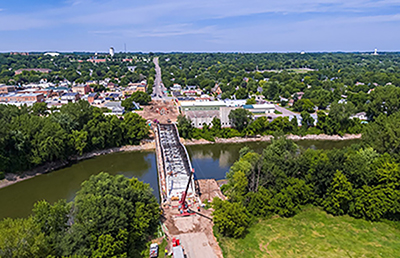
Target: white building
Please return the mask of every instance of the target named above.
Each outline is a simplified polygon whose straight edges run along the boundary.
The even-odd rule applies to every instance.
[[[113,47],[111,47],[110,46],[109,53],[112,58],[115,54],[115,52]]]
[[[273,104],[255,104],[251,105],[247,105],[243,106],[243,107],[251,112],[257,114],[255,113],[269,114],[273,114],[275,110],[275,105]]]
[[[60,53],[54,52],[48,52],[44,54],[45,56],[49,55],[50,56],[55,57],[60,55]]]

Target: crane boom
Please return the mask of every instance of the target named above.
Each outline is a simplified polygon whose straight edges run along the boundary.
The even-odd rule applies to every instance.
[[[181,201],[180,199],[180,204],[184,205],[186,201],[187,194],[191,181],[192,175],[194,174],[194,170],[192,167],[192,171],[190,173],[189,178],[185,191],[182,196]]]

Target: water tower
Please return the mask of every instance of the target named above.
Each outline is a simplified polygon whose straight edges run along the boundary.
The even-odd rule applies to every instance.
[[[113,57],[115,53],[114,48],[112,47],[110,47],[109,52],[110,56]]]

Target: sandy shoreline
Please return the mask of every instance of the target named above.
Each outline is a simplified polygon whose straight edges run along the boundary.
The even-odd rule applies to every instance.
[[[208,141],[204,139],[195,140],[191,140],[181,139],[184,145],[190,146],[191,145],[215,144],[228,143],[234,143],[257,142],[265,142],[270,141],[275,137],[271,135],[266,136],[246,138],[238,137],[230,138],[224,139],[226,138],[215,138],[215,142]],[[303,136],[293,135],[285,135],[286,138],[296,141],[305,140],[310,140],[339,141],[348,140],[361,139],[362,135],[360,134],[345,134],[344,136],[334,135],[327,135],[323,134],[317,135],[307,135]]]
[[[121,152],[138,151],[144,151],[155,150],[155,140],[151,141],[147,141],[143,142],[139,145],[132,145],[117,147],[99,151],[95,151],[87,153],[81,156],[74,156],[69,158],[69,160],[48,163],[25,172],[20,175],[12,174],[6,174],[6,178],[0,181],[0,189],[5,187],[28,179],[39,175],[48,173],[55,170],[62,168],[75,161],[79,161],[102,155]],[[245,138],[237,137],[225,139],[226,138],[216,138],[214,143],[203,139],[197,140],[186,140],[181,138],[182,143],[187,146],[194,145],[212,144],[231,143],[260,142],[269,141],[274,137],[269,135],[265,136],[250,138]],[[319,135],[308,135],[304,136],[292,135],[286,135],[287,138],[295,141],[302,140],[318,140],[339,141],[346,140],[361,139],[361,134],[355,134],[351,135],[347,134],[342,137],[338,135],[327,135],[321,134]]]

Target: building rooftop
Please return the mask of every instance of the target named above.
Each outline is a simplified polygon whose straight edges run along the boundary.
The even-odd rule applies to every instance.
[[[71,93],[66,93],[62,95],[62,97],[67,96],[75,96],[79,94],[80,93],[75,93],[69,92]]]
[[[6,94],[1,94],[1,96],[14,97],[34,97],[40,95],[44,95],[41,93],[23,93],[14,92]]]

